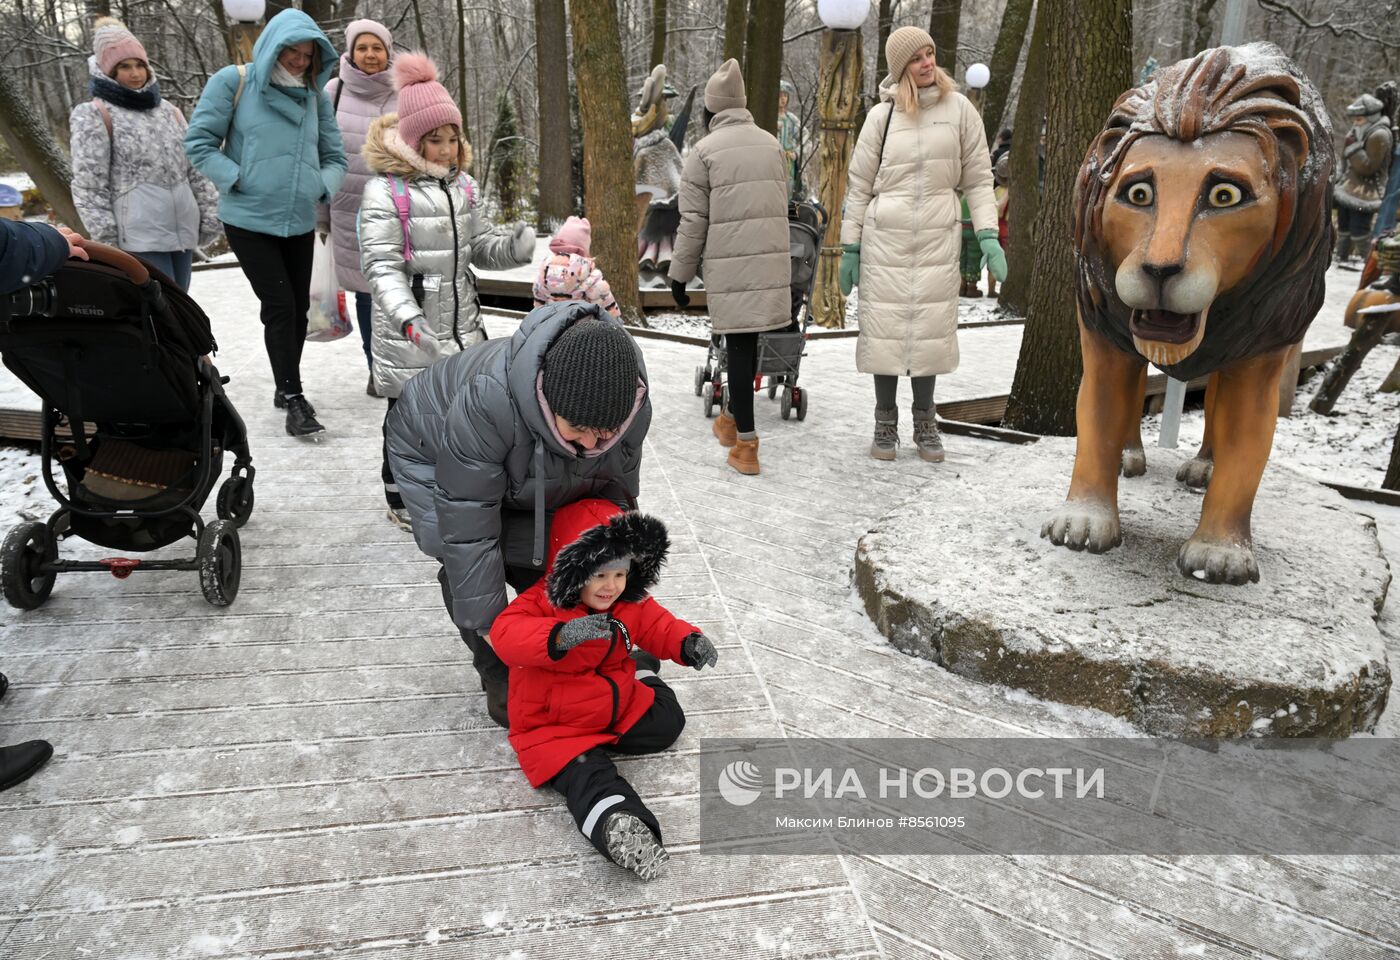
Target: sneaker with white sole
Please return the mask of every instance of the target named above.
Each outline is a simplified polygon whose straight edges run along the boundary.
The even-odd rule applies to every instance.
[[[609,856],[616,864],[635,873],[644,880],[654,880],[669,860],[669,855],[648,826],[632,813],[621,811],[609,815],[602,826],[605,844]]]
[[[387,511],[387,516],[390,521],[405,531],[412,532],[412,524],[411,517],[406,507],[390,507]]]

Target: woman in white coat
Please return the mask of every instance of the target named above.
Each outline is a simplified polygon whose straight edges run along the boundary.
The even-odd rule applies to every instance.
[[[893,461],[898,447],[896,393],[899,376],[910,376],[914,397],[912,412],[915,444],[922,459],[937,463],[945,458],[933,403],[935,375],[954,371],[958,365],[957,320],[961,234],[959,193],[966,196],[981,249],[996,280],[1005,279],[1006,261],[1000,246],[991,164],[981,117],[936,62],[934,43],[926,31],[908,25],[892,32],[885,47],[890,73],[880,85],[881,102],[868,113],[852,157],[841,235],[843,246],[840,280],[843,293],[860,286],[857,364],[859,371],[874,375],[876,400],[873,458]]]

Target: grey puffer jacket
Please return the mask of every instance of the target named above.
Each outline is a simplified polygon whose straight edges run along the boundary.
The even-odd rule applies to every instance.
[[[504,565],[544,568],[551,511],[582,498],[599,497],[632,508],[638,494],[643,443],[652,419],[646,372],[639,348],[637,399],[629,419],[612,439],[587,453],[559,437],[540,386],[544,353],[570,324],[586,318],[618,323],[595,304],[559,301],[530,312],[512,338],[489,341],[436,364],[408,383],[386,422],[388,461],[412,519],[414,535],[422,551],[443,561],[453,601],[453,619],[460,628],[485,632],[507,604]]]
[[[364,184],[358,223],[361,268],[374,300],[371,347],[374,382],[381,397],[398,397],[405,383],[435,359],[403,337],[403,325],[411,321],[420,332],[437,340],[442,355],[458,352],[484,340],[475,280],[469,265],[490,269],[506,269],[530,263],[534,248],[534,231],[517,227],[514,235],[492,230],[483,219],[476,181],[462,172],[468,162],[468,149],[463,141],[458,165],[452,168],[431,164],[402,140],[397,130],[398,114],[387,114],[371,123],[362,154],[374,176]],[[405,263],[403,226],[394,199],[392,178],[406,186],[410,204],[409,229],[412,259]],[[421,276],[421,307],[415,293],[415,276]]]
[[[685,162],[679,194],[680,222],[668,277],[686,283],[695,276],[703,258],[706,296],[713,329],[717,334],[759,332],[785,327],[791,320],[791,262],[787,209],[789,177],[786,157],[776,138],[755,125],[749,110],[737,107],[719,112],[711,120],[708,134],[695,144]]]
[[[370,288],[361,271],[357,221],[364,186],[373,174],[361,152],[374,119],[397,110],[397,95],[393,86],[392,69],[386,69],[376,74],[367,74],[354,65],[347,52],[341,56],[338,76],[327,83],[325,94],[333,105],[348,162],[347,174],[327,210],[338,283],[344,289],[368,294]]]
[[[212,183],[192,166],[184,153],[185,119],[176,106],[159,98],[158,83],[154,78],[146,88],[132,93],[157,102],[151,109],[136,109],[103,99],[103,104],[113,125],[110,135],[98,104],[88,100],[75,107],[70,118],[74,203],[93,240],[136,252],[166,252],[192,250],[211,243],[223,232],[217,215],[218,193]],[[96,85],[113,88],[116,83],[102,74],[91,56],[88,67]]]

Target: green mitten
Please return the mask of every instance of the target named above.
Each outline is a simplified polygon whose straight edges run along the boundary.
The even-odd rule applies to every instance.
[[[977,237],[983,255],[986,259],[988,269],[996,281],[1001,282],[1005,281],[1007,274],[1007,264],[1005,255],[998,241],[998,231],[994,229],[977,230]]]
[[[839,286],[843,296],[849,296],[853,288],[859,284],[860,266],[860,243],[851,243],[843,246],[843,251],[840,263],[838,276]]]

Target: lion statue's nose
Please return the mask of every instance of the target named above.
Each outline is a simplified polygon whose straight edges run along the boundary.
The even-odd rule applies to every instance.
[[[1160,284],[1182,272],[1184,268],[1181,263],[1157,264],[1144,262],[1141,266],[1142,270],[1156,282]]]

